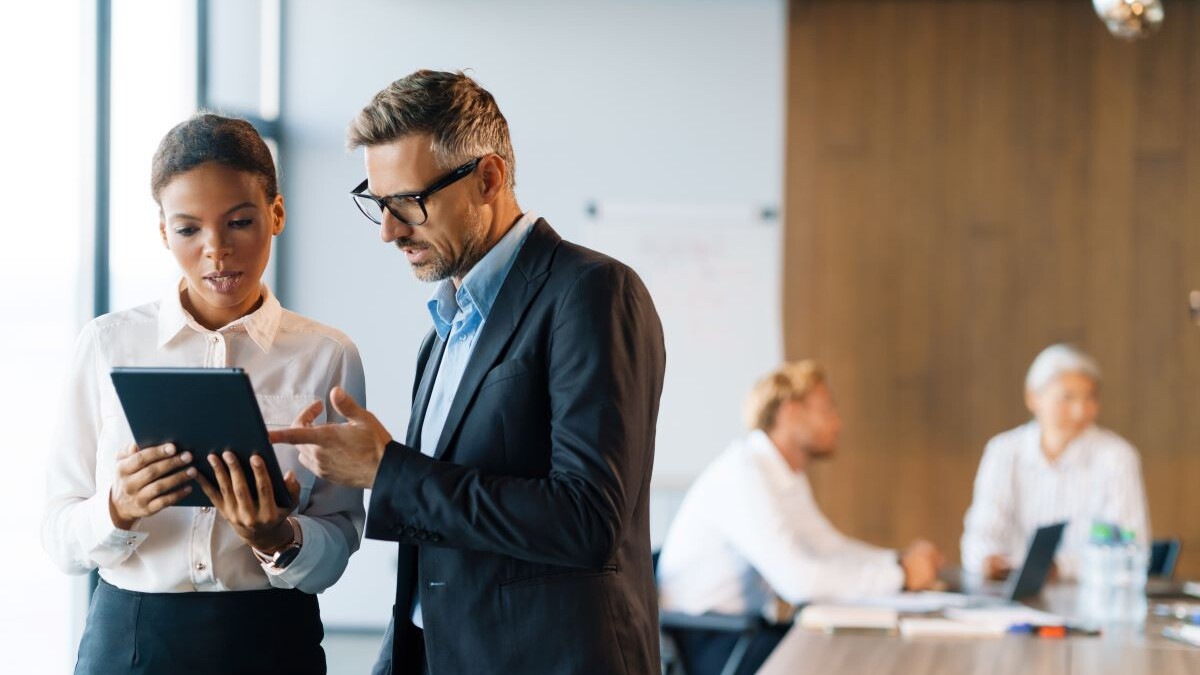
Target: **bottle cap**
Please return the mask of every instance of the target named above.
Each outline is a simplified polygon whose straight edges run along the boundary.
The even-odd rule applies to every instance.
[[[1114,526],[1108,523],[1096,521],[1092,524],[1089,538],[1092,543],[1103,544],[1110,543],[1116,540],[1116,534]]]

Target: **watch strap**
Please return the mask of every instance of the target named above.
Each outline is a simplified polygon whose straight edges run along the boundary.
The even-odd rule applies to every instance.
[[[293,538],[290,543],[272,554],[268,554],[251,547],[252,552],[261,563],[277,571],[281,571],[291,564],[299,554],[302,547],[303,537],[300,524],[295,518],[289,517],[288,520],[293,529]]]

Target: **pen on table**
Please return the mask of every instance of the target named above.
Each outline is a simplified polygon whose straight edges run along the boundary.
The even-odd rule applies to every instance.
[[[1089,636],[1100,636],[1100,630],[1078,626],[1063,625],[1057,626],[1040,626],[1027,623],[1012,625],[1007,632],[1014,634],[1022,634],[1049,639],[1063,638],[1068,635]]]

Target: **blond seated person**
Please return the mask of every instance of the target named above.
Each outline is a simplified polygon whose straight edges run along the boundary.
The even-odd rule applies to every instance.
[[[967,513],[961,547],[964,572],[977,578],[1004,579],[1022,560],[1031,536],[1038,527],[1061,521],[1068,522],[1055,559],[1054,573],[1061,579],[1076,578],[1081,552],[1088,541],[1092,522],[1103,521],[1134,532],[1139,543],[1145,545],[1149,537],[1149,525],[1137,450],[1122,437],[1095,424],[1099,411],[1100,370],[1093,358],[1072,346],[1060,344],[1048,347],[1037,356],[1026,376],[1025,402],[1035,419],[991,439],[986,446],[975,482],[973,501]]]
[[[933,587],[942,555],[928,542],[916,542],[903,554],[855,540],[838,531],[821,512],[813,496],[806,472],[809,463],[831,458],[835,452],[842,423],[821,367],[811,360],[783,364],[756,384],[745,403],[749,435],[735,442],[706,469],[690,488],[666,538],[659,565],[660,601],[663,610],[699,614],[709,612],[732,614],[754,613],[771,606],[777,597],[793,605],[816,599],[835,599]]]

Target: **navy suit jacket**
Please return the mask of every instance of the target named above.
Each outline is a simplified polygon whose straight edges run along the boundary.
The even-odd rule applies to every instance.
[[[661,323],[643,283],[631,269],[614,259],[562,240],[543,219],[529,233],[485,323],[457,391],[432,458],[417,449],[424,414],[444,345],[432,330],[420,347],[407,441],[388,445],[373,487],[365,536],[400,542],[391,672],[420,673],[421,638],[431,674],[589,673],[647,674],[659,672],[656,588],[651,563],[648,504],[657,417],[666,363]],[[414,589],[419,591],[425,632],[419,633],[409,621]]]

